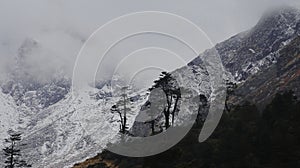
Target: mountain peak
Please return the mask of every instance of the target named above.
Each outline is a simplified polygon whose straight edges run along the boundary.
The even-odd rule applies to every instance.
[[[283,23],[289,24],[298,22],[300,19],[300,9],[293,7],[289,6],[286,6],[282,7],[272,8],[265,12],[260,20],[257,25],[258,26],[262,26],[260,25],[266,26],[266,22],[267,23],[273,22],[274,25],[276,23],[281,24],[285,24]]]

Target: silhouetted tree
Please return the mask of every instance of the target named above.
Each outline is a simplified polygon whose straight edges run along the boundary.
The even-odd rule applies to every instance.
[[[117,102],[117,104],[112,106],[111,108],[111,112],[114,113],[118,113],[120,118],[120,132],[124,134],[125,133],[126,133],[128,128],[127,125],[127,114],[129,110],[130,112],[130,108],[127,107],[127,105],[129,101],[126,93],[127,87],[123,87],[122,89],[122,93],[123,92],[121,96],[122,96],[121,100]]]
[[[175,85],[177,84],[175,79],[172,77],[170,73],[166,72],[162,72],[160,75],[160,77],[158,80],[154,81],[154,85],[150,89],[150,91],[154,89],[155,88],[161,88],[164,92],[166,96],[166,106],[163,110],[163,112],[165,119],[165,125],[166,129],[170,127],[170,115],[172,115],[172,124],[174,123],[174,119],[175,113],[178,108],[178,102],[180,98],[180,89]],[[175,100],[174,105],[172,110],[173,101],[173,97]]]
[[[5,139],[5,143],[9,144],[9,146],[8,146],[3,149],[5,157],[6,157],[5,164],[5,168],[25,167],[31,167],[31,165],[27,164],[26,161],[22,160],[21,157],[21,151],[19,148],[20,145],[25,145],[18,142],[21,141],[21,134],[19,133],[10,132],[10,137]]]

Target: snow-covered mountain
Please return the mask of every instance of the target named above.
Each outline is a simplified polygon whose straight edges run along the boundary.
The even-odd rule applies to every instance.
[[[76,162],[82,161],[97,154],[109,143],[114,143],[117,139],[119,129],[118,116],[111,114],[110,109],[121,97],[112,95],[109,82],[101,84],[96,88],[88,86],[81,90],[74,90],[74,92],[70,92],[70,79],[67,78],[62,71],[51,72],[53,75],[50,80],[37,80],[28,71],[28,65],[24,62],[24,58],[40,50],[40,46],[37,41],[29,39],[24,41],[19,50],[16,65],[5,81],[1,83],[0,104],[0,138],[4,138],[7,136],[6,131],[11,128],[23,132],[23,142],[27,144],[22,151],[26,154],[26,158],[33,167],[47,167],[52,168],[70,166]],[[237,35],[221,43],[217,44],[214,49],[210,49],[201,54],[187,65],[178,69],[171,73],[173,77],[177,80],[179,86],[189,88],[193,88],[195,96],[201,94],[209,98],[211,93],[210,78],[203,60],[209,57],[217,51],[220,56],[227,73],[226,78],[237,81],[242,84],[250,80],[254,76],[262,72],[264,72],[278,62],[283,62],[280,52],[290,44],[299,36],[300,30],[300,13],[298,9],[290,8],[284,8],[274,12],[267,13],[252,29]],[[146,89],[139,91],[129,91],[128,95],[131,100],[131,108],[133,112],[129,116],[129,126],[133,125],[136,116],[141,108],[147,100],[148,96]],[[181,112],[179,118],[188,116],[189,113]],[[3,144],[0,143],[1,149]]]
[[[188,65],[171,72],[172,76],[177,80],[178,85],[182,88],[191,89],[195,91],[193,96],[204,95],[210,100],[211,88],[211,83],[209,74],[207,70],[206,60],[212,56],[215,56],[217,52],[221,59],[224,67],[226,71],[223,79],[231,81],[241,84],[236,92],[240,95],[235,98],[235,103],[245,100],[252,101],[254,103],[263,103],[259,101],[267,98],[271,99],[269,92],[273,91],[266,92],[268,86],[267,85],[264,92],[260,90],[259,98],[257,97],[258,93],[255,93],[255,89],[261,87],[256,85],[267,83],[265,75],[274,66],[278,68],[284,62],[293,61],[292,58],[297,56],[296,54],[292,56],[287,56],[281,52],[287,49],[287,47],[297,51],[295,41],[300,35],[300,10],[298,9],[286,7],[278,9],[280,10],[267,12],[255,26],[251,29],[236,35],[229,39],[216,45],[214,48],[207,50],[189,63]],[[138,136],[145,136],[145,132],[149,132],[150,127],[148,123],[142,123],[136,122],[132,130],[140,130],[135,134]],[[177,122],[181,123],[180,118],[186,118],[191,111],[187,110],[182,114],[181,112],[177,118]],[[273,72],[273,78],[284,78],[281,76],[276,75],[279,71]],[[298,72],[290,73],[298,68],[294,68],[289,70],[290,74],[296,76]],[[279,82],[279,80],[275,80],[272,86],[278,86],[274,83]],[[294,88],[290,87],[288,88],[294,90],[298,88],[293,85]],[[202,116],[206,116],[206,114],[201,114]],[[160,123],[163,121],[158,121],[156,123]],[[253,80],[252,78],[261,80]],[[158,124],[158,128],[162,124]],[[262,77],[257,77],[257,74]],[[292,43],[294,47],[291,47]],[[211,66],[216,66],[212,64]]]
[[[229,39],[216,45],[215,48],[218,52],[222,60],[224,67],[234,76],[235,80],[240,81],[246,80],[249,76],[256,73],[261,70],[268,68],[271,65],[277,62],[278,53],[283,47],[291,42],[295,38],[300,35],[300,14],[299,9],[288,7],[284,7],[286,8],[281,8],[276,11],[267,12],[253,28],[249,30],[236,35]],[[198,61],[202,58],[209,55],[210,50],[208,50],[202,54],[189,64],[190,66],[199,64]]]
[[[53,70],[46,73],[52,74],[50,75],[47,74],[47,78],[42,76],[47,72],[41,72],[39,72],[40,68],[30,62],[34,58],[30,58],[34,55],[40,54],[43,49],[37,41],[33,39],[25,39],[24,41],[18,50],[17,55],[15,59],[15,63],[10,72],[6,75],[6,79],[1,83],[2,91],[3,93],[11,95],[18,106],[23,106],[29,107],[33,110],[37,111],[44,108],[48,107],[53,104],[59,101],[69,92],[70,84],[70,79],[64,75],[63,70]]]
[[[30,134],[25,137],[24,142],[28,144],[25,151],[28,151],[30,157],[30,161],[37,164],[34,166],[41,167],[61,167],[72,164],[76,160],[81,160],[89,156],[93,156],[99,149],[103,149],[108,142],[114,142],[114,138],[118,132],[119,125],[117,121],[117,116],[110,113],[110,109],[113,103],[117,101],[117,98],[112,98],[108,100],[103,99],[99,100],[92,99],[91,96],[95,93],[93,88],[87,88],[83,91],[74,93],[75,97],[70,94],[67,95],[65,99],[54,105],[44,110],[38,115],[33,118],[30,124]],[[135,117],[129,117],[132,121]]]
[[[106,144],[114,142],[119,131],[118,116],[110,112],[111,106],[121,98],[112,94],[110,81],[94,88],[87,86],[83,89],[70,92],[71,84],[70,79],[60,70],[50,72],[49,79],[39,78],[35,78],[35,69],[34,65],[28,62],[28,58],[41,52],[42,48],[41,44],[37,41],[32,39],[26,39],[21,45],[17,53],[15,65],[1,82],[0,105],[0,126],[1,138],[0,148],[3,147],[4,138],[9,137],[7,132],[11,129],[22,133],[23,139],[22,143],[26,144],[22,150],[27,161],[35,167],[62,167],[74,164],[73,163],[95,155],[101,149],[105,148]],[[129,90],[128,94],[131,104],[132,113],[128,113],[128,120],[129,126],[132,124],[140,106],[147,99],[147,91],[134,92]]]
[[[94,95],[97,95],[100,91],[102,95],[104,89],[100,90],[88,87],[83,90],[68,93],[62,100],[49,107],[38,110],[40,111],[31,112],[29,107],[16,106],[12,97],[9,105],[6,99],[5,104],[1,104],[1,126],[2,137],[7,137],[6,131],[10,128],[23,132],[23,141],[26,145],[22,150],[26,155],[26,159],[36,167],[60,167],[69,166],[76,162],[93,156],[106,146],[109,143],[113,143],[116,139],[119,129],[118,117],[110,112],[110,107],[120,99],[117,97],[110,97],[95,99]],[[129,127],[133,123],[135,116],[138,112],[138,110],[147,98],[146,91],[128,94],[131,99],[131,105],[132,113],[128,113],[128,119]],[[10,95],[2,95],[8,97]],[[22,123],[19,122],[22,118]],[[105,85],[104,87],[109,87]]]

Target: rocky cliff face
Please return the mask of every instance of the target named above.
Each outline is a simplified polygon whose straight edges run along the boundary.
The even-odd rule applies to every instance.
[[[227,71],[231,73],[234,77],[236,81],[241,81],[246,80],[249,76],[269,67],[271,65],[277,62],[278,53],[283,47],[291,42],[295,38],[300,35],[300,14],[299,9],[289,8],[283,8],[277,11],[273,11],[265,14],[257,24],[251,29],[247,31],[241,33],[227,40],[216,45],[216,49],[221,57],[223,64]],[[198,65],[198,60],[209,54],[209,51],[206,51],[188,65]]]
[[[244,101],[248,101],[256,104],[261,108],[263,108],[265,104],[269,103],[276,94],[285,91],[292,90],[299,99],[300,95],[299,86],[300,82],[300,47],[300,36],[298,36],[287,45],[280,50],[276,59],[277,61],[268,68],[261,71],[256,74],[251,76],[243,83],[236,89],[235,93],[230,100],[231,102],[240,103]]]

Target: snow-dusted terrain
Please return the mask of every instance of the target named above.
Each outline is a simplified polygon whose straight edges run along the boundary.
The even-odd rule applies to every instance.
[[[26,145],[22,150],[26,155],[26,159],[36,167],[60,167],[69,166],[79,161],[95,155],[109,143],[113,143],[117,138],[115,137],[119,131],[118,116],[110,112],[110,107],[120,99],[117,97],[108,97],[105,99],[94,99],[93,96],[99,90],[87,87],[82,91],[77,91],[67,94],[65,98],[54,105],[39,111],[33,114],[25,113],[30,110],[15,106],[12,99],[10,103],[6,100],[1,102],[1,138],[7,137],[6,131],[12,127],[14,130],[23,132],[23,141]],[[128,120],[129,126],[132,124],[140,106],[144,103],[147,97],[146,92],[128,94],[132,97],[138,95],[139,99],[135,99],[132,103],[132,112],[128,114]],[[19,121],[19,115],[27,115],[22,117],[23,121],[21,124]],[[7,95],[1,95],[1,100],[4,100]]]
[[[26,161],[34,167],[47,167],[52,168],[71,166],[76,162],[81,161],[98,153],[109,143],[116,141],[116,137],[119,131],[118,115],[111,113],[110,108],[121,98],[117,96],[112,96],[110,84],[104,84],[99,88],[93,88],[88,85],[80,90],[71,91],[70,79],[65,76],[61,71],[54,71],[50,80],[41,82],[31,75],[31,64],[27,64],[26,59],[32,54],[36,54],[42,48],[38,42],[32,39],[25,39],[18,50],[16,60],[16,64],[12,71],[6,75],[6,78],[1,80],[0,105],[0,148],[4,147],[4,138],[8,138],[8,132],[10,129],[22,133],[23,138],[22,143],[27,144],[21,148]],[[133,122],[135,117],[138,113],[140,106],[147,100],[147,91],[142,91],[135,92],[128,90],[128,97],[130,98],[132,112],[128,114],[128,121],[129,127]],[[3,160],[3,156],[1,152],[0,158]]]
[[[22,150],[27,161],[35,167],[45,167],[52,168],[72,166],[74,163],[82,161],[90,157],[94,156],[107,146],[108,143],[113,143],[117,140],[119,129],[118,116],[110,112],[111,106],[115,104],[121,97],[111,95],[109,83],[102,85],[101,88],[93,88],[87,85],[84,89],[71,91],[70,81],[65,76],[60,74],[55,76],[51,82],[37,83],[29,76],[23,75],[24,69],[22,61],[18,61],[17,67],[16,67],[8,80],[1,83],[0,102],[0,141],[7,137],[7,131],[11,129],[22,132],[23,139],[23,143],[27,144]],[[295,37],[299,36],[300,28],[300,12],[295,9],[283,9],[278,12],[267,15],[252,29],[237,35],[226,41],[216,45],[216,49],[221,57],[222,61],[227,72],[226,78],[240,82],[246,81],[248,77],[259,72],[277,62],[278,53],[284,46],[289,44]],[[186,66],[178,69],[172,73],[180,85],[195,90],[195,94],[203,94],[209,98],[211,92],[210,83],[210,79],[202,59],[209,56],[214,49],[206,51],[196,58]],[[147,100],[148,95],[146,89],[137,92],[129,91],[128,96],[131,100],[131,107],[132,111],[128,117],[129,126],[131,127],[141,107]],[[32,40],[26,40],[19,50],[19,59],[23,59],[26,55],[31,54],[37,49],[39,50],[38,43]],[[189,115],[183,112],[178,116],[183,118]],[[4,144],[0,142],[0,148],[2,148]]]
[[[8,136],[7,131],[10,129],[14,129],[18,125],[19,119],[19,114],[18,112],[15,104],[11,97],[7,95],[4,95],[1,91],[0,96],[0,141],[3,142],[5,137],[7,137]],[[1,149],[3,146],[3,145],[1,142],[0,145]]]

